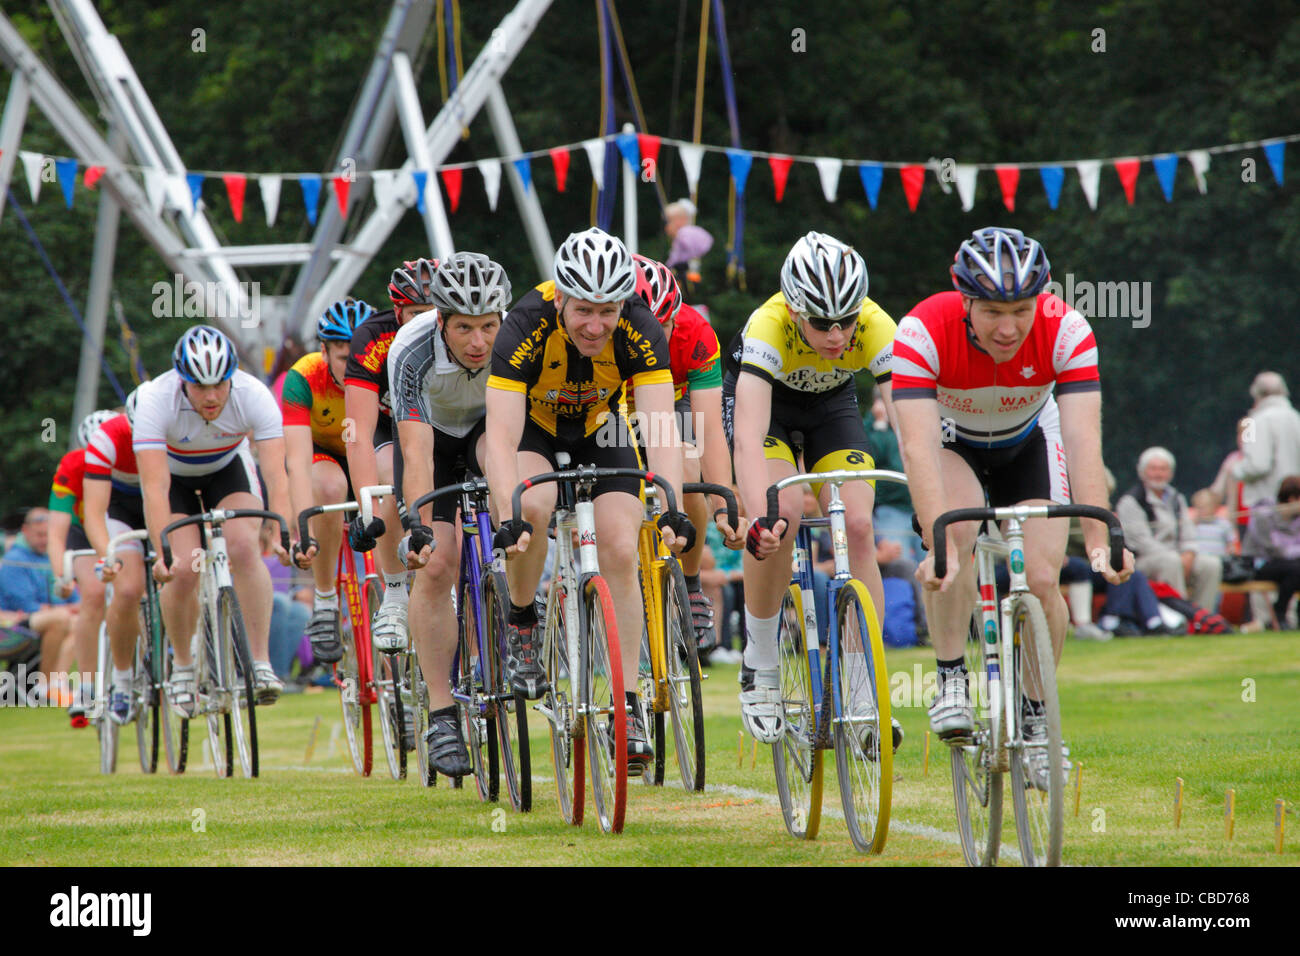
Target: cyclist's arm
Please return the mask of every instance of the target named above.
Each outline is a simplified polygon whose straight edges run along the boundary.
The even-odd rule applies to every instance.
[[[403,469],[402,498],[409,504],[413,503],[421,496],[433,490],[432,462],[434,451],[434,431],[430,425],[416,419],[397,421],[398,438],[401,448]],[[419,510],[419,523],[431,527],[433,504],[429,503]]]
[[[345,442],[346,455],[353,487],[359,494],[360,488],[378,484],[378,468],[373,438],[379,415],[378,393],[367,388],[347,383],[345,387],[345,416],[352,428],[351,439]]]
[[[100,479],[87,479],[83,486],[83,526],[89,542],[101,558],[106,557],[109,538],[107,523],[107,514],[112,488],[111,481]],[[55,574],[62,574],[61,570]]]
[[[1101,392],[1097,390],[1068,392],[1057,396],[1062,438],[1067,459],[1072,498],[1075,503],[1109,509],[1101,446]],[[1094,567],[1101,569],[1107,580],[1118,583],[1132,573],[1132,554],[1125,555],[1126,572],[1116,576],[1109,565],[1108,532],[1105,523],[1092,519],[1082,519],[1081,524],[1084,534],[1086,551]],[[1103,563],[1096,560],[1099,551],[1106,556]]]
[[[898,420],[901,454],[914,509],[921,527],[923,541],[932,551],[935,543],[931,540],[934,521],[944,512],[944,493],[940,460],[940,452],[942,447],[939,405],[936,399],[916,397],[899,402],[893,406]]]
[[[161,532],[171,520],[171,510],[169,498],[170,486],[170,475],[166,450],[162,448],[137,448],[135,452],[140,478],[146,524],[154,553],[161,559],[162,551]]]
[[[743,368],[737,378],[733,429],[736,478],[743,512],[752,521],[767,514],[766,495],[768,476],[764,455],[764,442],[771,419],[772,385],[759,376],[746,372]]]
[[[684,507],[682,492],[683,461],[680,437],[677,430],[676,417],[673,413],[674,386],[670,381],[665,383],[643,384],[636,386],[634,393],[636,408],[645,412],[649,421],[663,422],[666,427],[648,430],[647,445],[647,469],[663,476],[672,488],[679,511]],[[700,534],[707,529],[697,529]]]
[[[292,514],[284,514],[290,525],[291,540],[298,541],[297,515],[314,505],[312,474],[313,444],[310,425],[294,425],[286,424],[283,428],[284,435],[283,442],[289,494]],[[259,442],[259,461],[264,452]]]
[[[512,518],[512,494],[520,479],[518,471],[518,448],[527,416],[527,400],[525,392],[497,388],[490,385],[486,390],[486,459],[485,466],[490,492],[499,520],[503,522]]]
[[[696,447],[700,457],[702,481],[728,486],[732,483],[731,464],[721,420],[722,394],[721,387],[690,391],[691,410],[694,419]],[[725,500],[713,495],[712,511],[726,507]]]
[[[66,548],[66,543],[68,531],[71,525],[72,516],[70,512],[50,509],[48,520],[48,540],[47,553],[55,579],[60,578],[63,573],[63,559]]]
[[[285,439],[281,437],[273,437],[256,442],[258,457],[266,487],[269,510],[285,517],[291,523],[296,516],[292,514],[287,475],[285,467]],[[274,538],[274,552],[284,558],[288,557],[281,547],[278,533]]]

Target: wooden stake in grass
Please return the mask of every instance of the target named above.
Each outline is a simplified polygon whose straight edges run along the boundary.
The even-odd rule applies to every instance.
[[[1234,834],[1235,820],[1235,789],[1229,788],[1226,793],[1225,804],[1225,839],[1232,840]]]
[[[316,716],[304,757],[304,766],[308,765],[312,759],[321,721],[321,716]]]
[[[1275,845],[1276,853],[1281,854],[1283,850],[1286,804],[1285,800],[1279,798],[1275,800]]]
[[[1077,818],[1079,814],[1081,790],[1081,782],[1083,770],[1083,763],[1079,762],[1076,766],[1075,796],[1074,813],[1074,817]]]
[[[743,731],[738,731],[738,769],[743,768]]]
[[[1176,777],[1174,809],[1174,824],[1176,829],[1180,828],[1182,811],[1183,797],[1183,786],[1184,782],[1181,777]]]
[[[758,751],[757,747],[758,741],[756,737],[753,742],[753,745],[751,757],[751,770],[755,769]]]
[[[924,751],[923,772],[923,776],[928,776],[928,766],[930,750],[930,738],[931,734],[929,730],[926,730],[925,734]]]

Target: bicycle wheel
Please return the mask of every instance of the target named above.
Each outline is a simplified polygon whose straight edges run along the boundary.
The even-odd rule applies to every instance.
[[[429,761],[425,736],[428,728],[428,692],[418,661],[417,653],[412,649],[404,653],[404,676],[407,686],[406,696],[402,704],[411,714],[410,722],[413,726],[413,745],[416,758],[417,775],[422,785],[428,787],[435,785],[435,775]]]
[[[642,631],[639,653],[638,680],[639,699],[644,725],[653,736],[654,761],[652,767],[641,775],[643,784],[650,787],[661,786],[664,780],[665,760],[665,722],[664,713],[655,710],[656,694],[656,685],[650,653],[648,633],[650,627],[648,619]]]
[[[211,760],[212,768],[220,778],[228,776],[233,772],[234,755],[232,734],[227,710],[218,655],[219,641],[216,619],[203,594],[203,586],[200,584],[200,634],[196,664],[198,712],[206,718],[208,734],[205,755]]]
[[[1004,775],[996,766],[998,748],[992,736],[993,732],[988,713],[989,702],[987,692],[979,693],[978,688],[986,686],[985,642],[972,618],[965,654],[969,680],[975,689],[969,694],[974,706],[974,728],[970,739],[957,739],[949,744],[952,782],[959,835],[966,864],[970,866],[996,866],[999,852],[1002,826]]]
[[[111,685],[112,663],[109,638],[106,625],[101,623],[98,638],[98,662],[99,707],[98,733],[100,768],[102,774],[111,774],[115,772],[120,728],[111,717]]]
[[[778,622],[778,649],[785,716],[785,736],[772,746],[776,786],[786,828],[794,838],[811,840],[816,837],[820,822],[823,780],[823,753],[817,746],[817,730],[812,679],[803,628],[804,620],[801,588],[791,583],[784,598]]]
[[[479,620],[477,596],[469,581],[462,577],[457,598],[458,616],[458,639],[455,698],[459,719],[463,727],[474,780],[481,801],[497,801],[499,788],[498,744],[494,703],[491,695],[496,686],[496,678],[489,655],[479,655]]]
[[[339,690],[339,697],[346,740],[353,767],[358,774],[364,777],[370,774],[372,759],[370,706],[363,702],[364,690],[360,685],[360,680],[357,636],[349,615],[345,615],[348,623],[342,626],[341,638],[343,655],[334,670],[334,681]]]
[[[484,685],[494,699],[495,723],[499,746],[500,765],[512,806],[521,813],[531,810],[531,759],[527,721],[527,705],[523,698],[511,692],[504,667],[507,651],[506,627],[509,603],[508,585],[502,572],[485,570],[482,580],[482,590],[484,614],[484,646],[488,661],[485,671],[492,679]]]
[[[229,693],[230,708],[226,716],[227,732],[233,727],[234,745],[239,757],[240,769],[245,777],[254,778],[259,775],[259,753],[256,722],[252,656],[241,611],[233,587],[223,587],[218,594],[218,608],[225,679]]]
[[[553,585],[549,601],[544,643],[545,667],[549,688],[544,696],[541,710],[549,721],[552,757],[559,807],[564,820],[575,827],[582,824],[585,806],[585,751],[581,742],[585,727],[577,714],[577,702],[572,699],[571,689],[579,684],[577,680],[569,681],[566,649],[568,620],[564,608],[565,592],[558,583]]]
[[[1025,740],[1023,724],[1018,745],[1012,749],[1010,782],[1019,845],[1023,864],[1027,866],[1060,866],[1063,845],[1065,773],[1060,710],[1055,678],[1055,664],[1049,629],[1041,605],[1035,596],[1025,594],[1018,597],[1013,614],[1013,700],[1019,702],[1024,694],[1036,688],[1041,695],[1047,730],[1047,741],[1031,743]],[[1039,760],[1046,759],[1047,791],[1036,788],[1030,766],[1031,757]]]
[[[828,692],[834,692],[836,767],[846,825],[855,848],[864,853],[881,854],[887,839],[892,798],[893,750],[889,684],[880,625],[870,596],[863,584],[854,578],[841,587],[837,601],[838,647],[833,649],[835,664],[832,676],[839,688],[826,687]],[[860,710],[875,712],[871,718],[857,716]]]
[[[622,833],[626,809],[628,765],[627,752],[627,711],[622,668],[622,656],[613,604],[606,582],[597,574],[584,583],[584,639],[581,651],[583,674],[582,702],[584,706],[588,757],[590,763],[593,801],[602,831]]]
[[[389,772],[393,779],[398,780],[405,776],[405,755],[402,745],[402,715],[399,711],[400,700],[393,677],[393,664],[388,655],[372,646],[372,670],[383,748]]]
[[[172,774],[181,774],[185,772],[188,760],[190,721],[176,714],[172,709],[165,690],[161,695],[160,716],[164,746],[168,767]],[[174,665],[173,654],[169,645],[163,644],[166,648],[162,671],[165,689],[170,684]]]
[[[705,785],[705,742],[701,676],[698,658],[698,645],[690,610],[690,600],[683,572],[676,558],[672,556],[665,561],[663,583],[663,618],[665,625],[667,678],[676,757],[683,787],[689,792],[703,792]],[[656,746],[663,746],[661,737]],[[656,756],[661,761],[660,750]]]
[[[154,671],[154,657],[150,650],[149,631],[142,628],[137,639],[137,647],[132,690],[136,708],[136,727],[137,747],[142,771],[148,775],[157,771],[159,748],[159,690]]]

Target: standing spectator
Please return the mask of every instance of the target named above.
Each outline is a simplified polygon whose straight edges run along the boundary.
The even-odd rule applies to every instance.
[[[17,629],[17,633],[30,632],[40,637],[41,667],[48,681],[50,673],[59,669],[60,654],[72,623],[75,609],[53,595],[53,578],[47,557],[49,512],[44,508],[32,508],[26,514],[19,535],[0,561],[0,627]]]
[[[876,500],[873,515],[877,537],[897,542],[902,549],[902,556],[918,565],[924,558],[921,540],[913,529],[913,507],[906,485],[889,481],[878,481],[876,485]],[[868,447],[876,469],[904,471],[896,434],[890,425],[883,397],[877,387],[871,409],[871,418],[866,422]]]
[[[1252,508],[1257,504],[1274,501],[1283,478],[1300,473],[1300,414],[1289,401],[1289,392],[1283,377],[1275,372],[1266,371],[1258,373],[1249,391],[1256,403],[1249,413],[1242,446],[1243,458],[1233,466],[1233,475],[1243,482],[1242,498],[1246,507]]]
[[[1296,622],[1288,620],[1287,610],[1292,597],[1300,587],[1300,474],[1285,477],[1280,484],[1276,504],[1264,503],[1253,509],[1249,527],[1242,551],[1265,562],[1256,570],[1256,579],[1277,583],[1278,589],[1274,610],[1279,626],[1296,627]]]
[[[1196,537],[1197,550],[1199,554],[1214,556],[1221,559],[1236,550],[1237,536],[1232,522],[1218,514],[1219,499],[1213,490],[1207,488],[1196,492],[1191,499]]]
[[[1223,565],[1219,558],[1197,553],[1196,532],[1185,497],[1171,485],[1176,465],[1174,457],[1165,447],[1150,447],[1139,456],[1137,471],[1141,482],[1120,496],[1116,511],[1123,529],[1127,545],[1136,557],[1136,567],[1150,579],[1164,582],[1198,606],[1212,611],[1216,606]]]
[[[1250,512],[1243,499],[1244,483],[1234,475],[1235,466],[1245,458],[1242,449],[1247,428],[1251,427],[1251,418],[1243,417],[1237,424],[1237,447],[1225,457],[1215,478],[1210,487],[1217,499],[1226,506],[1227,516],[1235,525],[1239,539],[1244,537],[1249,520]]]
[[[710,232],[695,224],[697,209],[690,199],[681,199],[665,207],[665,232],[671,243],[669,253],[663,261],[676,276],[685,293],[689,296],[693,296],[701,279],[701,258],[711,249],[714,240]]]

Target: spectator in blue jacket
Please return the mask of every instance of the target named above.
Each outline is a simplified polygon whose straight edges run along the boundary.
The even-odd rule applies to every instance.
[[[53,577],[47,557],[48,536],[48,511],[43,508],[32,508],[27,512],[19,534],[0,561],[0,628],[13,628],[33,633],[39,638],[41,651],[40,666],[48,681],[50,672],[58,669],[61,649],[68,635],[76,608],[54,594]]]

